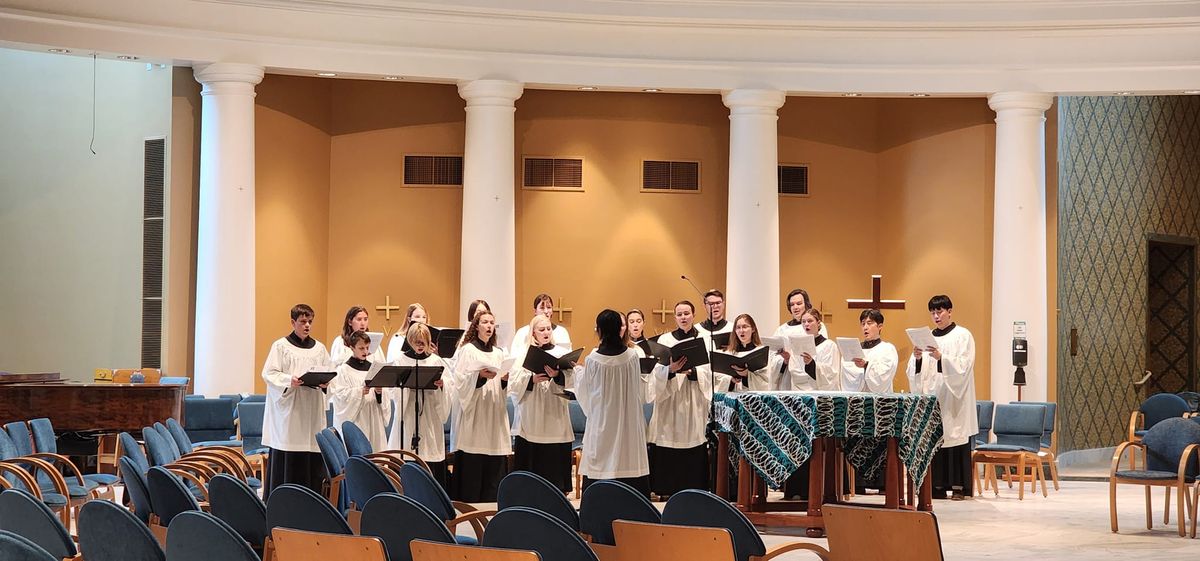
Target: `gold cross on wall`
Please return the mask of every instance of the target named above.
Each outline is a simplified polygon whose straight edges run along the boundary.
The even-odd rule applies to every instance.
[[[670,310],[666,309],[665,299],[661,301],[660,309],[652,310],[652,314],[660,315],[660,323],[665,323],[666,317],[668,314],[673,315],[675,310]]]
[[[872,275],[872,297],[870,300],[864,299],[847,299],[847,306],[852,309],[866,309],[870,308],[881,309],[904,309],[906,300],[881,300],[881,275]]]
[[[564,318],[563,317],[564,313],[572,313],[574,309],[565,307],[565,299],[560,298],[557,305],[551,309],[558,314],[558,323],[562,323]]]
[[[817,310],[819,310],[822,316],[822,322],[826,323],[831,321],[834,314],[831,312],[826,312],[822,300],[817,307]]]
[[[385,304],[381,306],[377,306],[374,308],[378,311],[383,311],[385,314],[385,320],[390,320],[390,313],[393,311],[397,311],[401,310],[401,306],[394,306],[390,304],[390,295],[385,296]]]

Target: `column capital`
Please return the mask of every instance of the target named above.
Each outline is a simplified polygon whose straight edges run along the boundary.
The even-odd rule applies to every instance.
[[[524,84],[516,81],[496,79],[480,79],[471,81],[462,81],[458,83],[458,93],[467,103],[467,107],[480,106],[513,107],[516,100],[523,94]]]
[[[999,92],[988,95],[988,103],[990,108],[997,112],[1012,110],[1035,111],[1041,115],[1051,106],[1055,98],[1053,94],[1038,92]]]
[[[722,92],[722,101],[730,110],[732,114],[751,114],[776,115],[778,110],[786,102],[786,95],[783,91],[759,89],[738,89]]]
[[[227,62],[218,62],[194,66],[193,71],[195,79],[202,84],[207,85],[218,82],[227,82],[244,83],[253,86],[261,82],[264,77],[265,69],[261,66],[250,64]]]

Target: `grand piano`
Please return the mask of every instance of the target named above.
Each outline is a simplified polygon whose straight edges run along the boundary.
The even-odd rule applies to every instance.
[[[0,424],[43,417],[49,418],[57,432],[102,432],[106,433],[129,432],[139,435],[142,428],[172,417],[182,420],[182,406],[186,386],[149,384],[79,383],[62,380],[60,373],[20,374],[0,373]]]

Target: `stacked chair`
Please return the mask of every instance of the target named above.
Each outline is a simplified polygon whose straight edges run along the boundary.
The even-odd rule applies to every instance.
[[[1019,479],[1018,496],[1021,501],[1024,497],[1024,482],[1028,473],[1033,493],[1039,480],[1042,484],[1042,493],[1045,498],[1047,493],[1042,462],[1044,457],[1039,454],[1045,425],[1046,406],[1039,404],[1012,403],[996,405],[992,430],[996,437],[995,442],[977,446],[972,453],[973,470],[978,478],[980,465],[984,467],[984,475],[990,482],[996,496],[1000,495],[993,466],[1004,466],[1006,474],[1009,468],[1015,468],[1015,476]],[[981,496],[984,488],[977,480],[976,486]]]
[[[1111,531],[1117,533],[1116,493],[1118,485],[1135,485],[1144,487],[1146,508],[1146,529],[1153,529],[1153,518],[1151,508],[1151,486],[1166,487],[1164,513],[1164,523],[1169,523],[1171,493],[1177,495],[1178,534],[1185,537],[1185,524],[1188,517],[1192,518],[1191,535],[1195,538],[1196,526],[1196,510],[1195,499],[1200,498],[1200,488],[1197,484],[1198,466],[1200,459],[1200,423],[1180,417],[1163,419],[1142,433],[1137,441],[1127,441],[1117,447],[1112,458],[1109,481]],[[1121,469],[1122,458],[1128,453],[1130,469]],[[1142,465],[1137,466],[1134,461],[1140,456]],[[1192,487],[1192,494],[1188,496],[1188,487]]]

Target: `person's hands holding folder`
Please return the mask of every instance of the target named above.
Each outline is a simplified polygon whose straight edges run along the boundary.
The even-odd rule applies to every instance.
[[[559,374],[549,366],[544,366],[544,373],[535,373],[533,379],[535,383],[545,382],[551,380]]]
[[[676,360],[671,362],[669,371],[672,373],[675,373],[683,369],[687,362],[687,356],[681,356]]]

